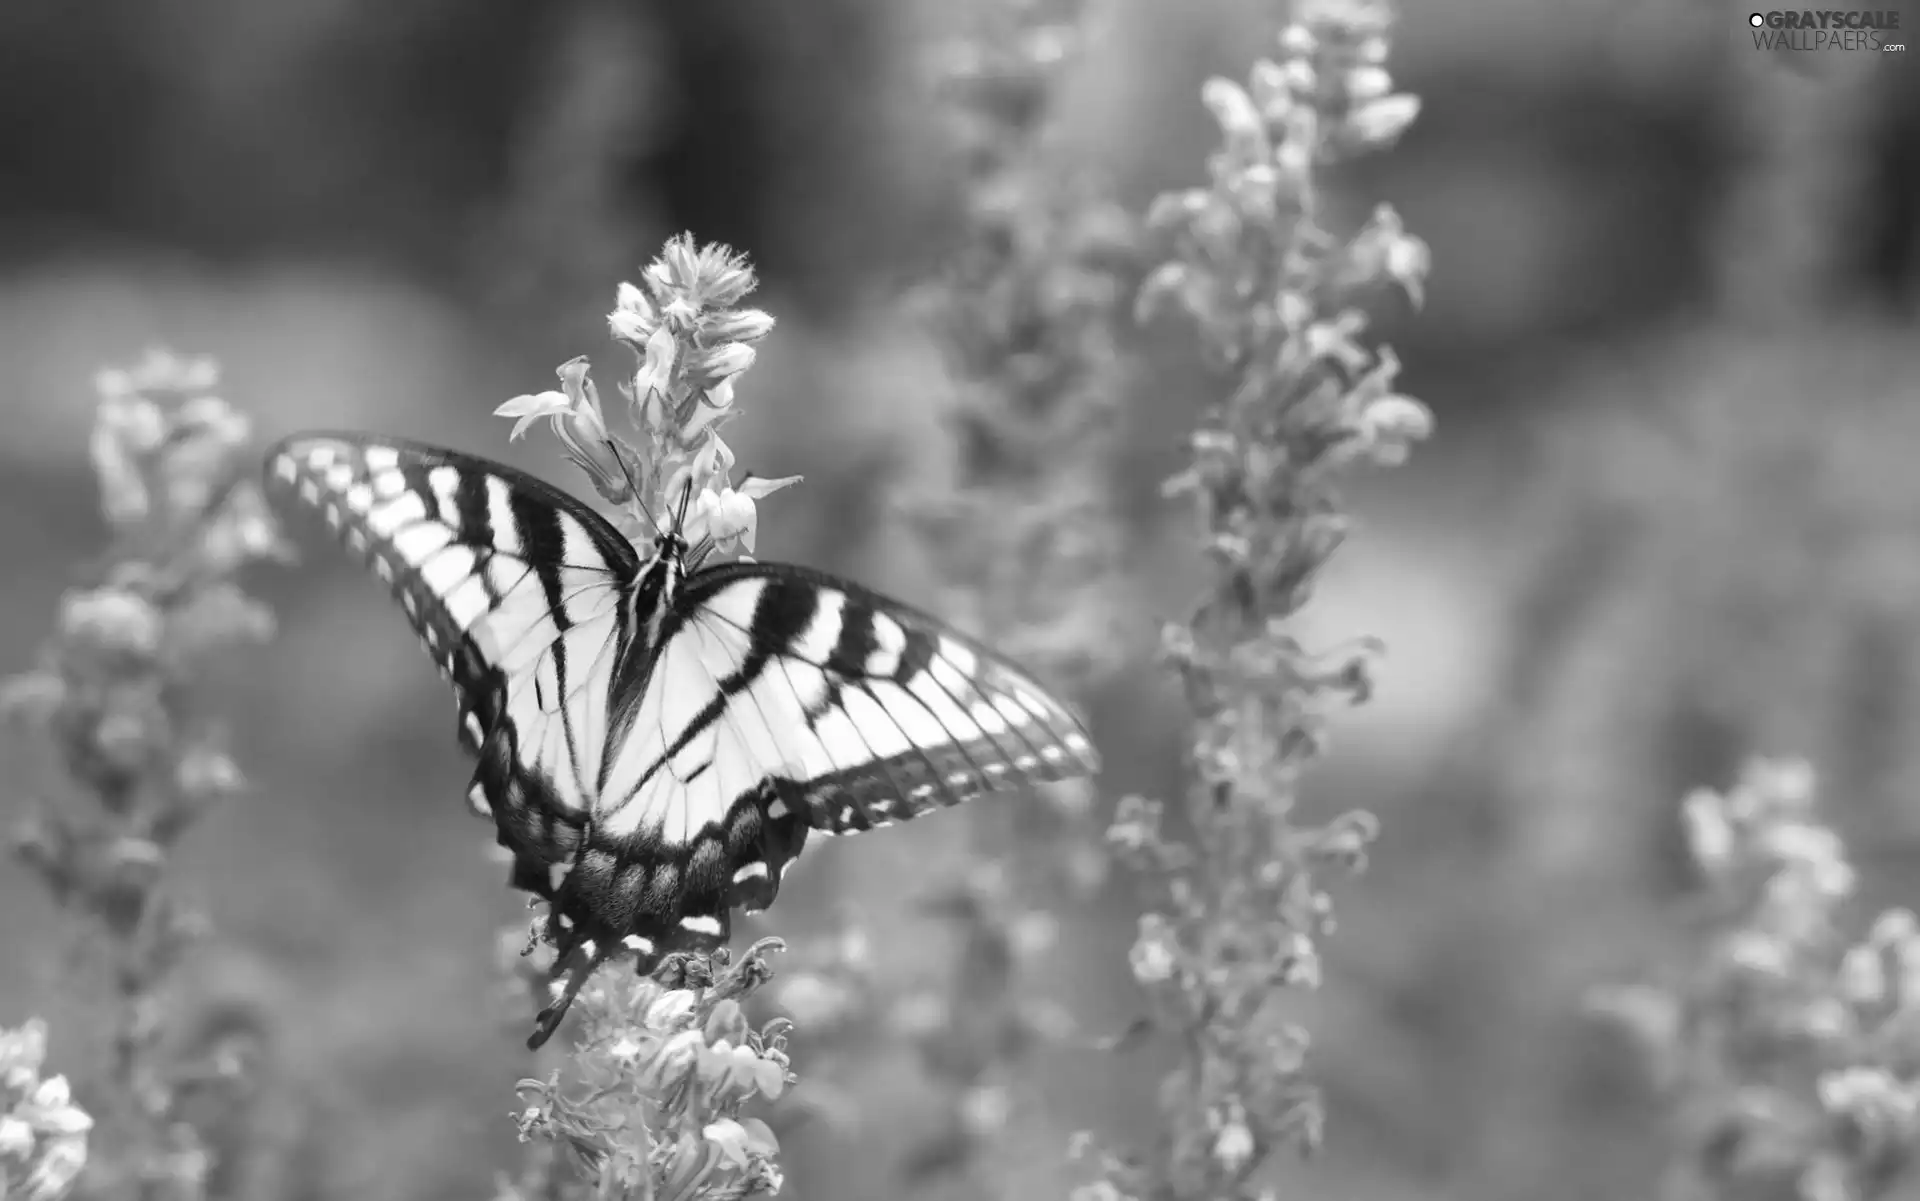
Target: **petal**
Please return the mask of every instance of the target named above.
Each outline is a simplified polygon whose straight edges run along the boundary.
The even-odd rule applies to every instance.
[[[577,356],[558,366],[557,374],[562,383],[562,389],[572,402],[571,408],[589,407],[598,412],[598,399],[589,375],[591,369],[590,360],[585,356]]]
[[[90,1115],[76,1105],[69,1104],[64,1106],[31,1115],[30,1120],[33,1126],[42,1132],[56,1136],[69,1137],[83,1135],[93,1128],[94,1122]]]
[[[510,440],[517,440],[531,424],[543,417],[560,417],[572,412],[572,401],[559,391],[549,391],[537,394],[528,394],[516,397],[500,405],[493,413],[498,416],[519,418],[509,436]]]
[[[747,1031],[747,1021],[738,1002],[729,997],[715,1005],[705,1021],[705,1028],[709,1039],[716,1047],[723,1042],[737,1046],[744,1042]]]
[[[779,1150],[779,1144],[774,1133],[763,1120],[756,1118],[744,1118],[739,1122],[747,1134],[749,1147],[753,1150],[765,1155],[776,1155]]]
[[[718,381],[741,373],[751,367],[757,356],[753,348],[743,343],[731,342],[711,349],[698,352],[694,362],[689,363],[690,372],[697,374],[701,379]]]
[[[652,303],[644,292],[630,283],[622,282],[618,287],[616,309],[608,318],[610,329],[615,336],[642,345],[659,323]]]
[[[0,1070],[23,1068],[36,1072],[45,1059],[48,1037],[48,1026],[42,1018],[34,1017],[16,1029],[0,1030]]]
[[[646,344],[643,364],[635,379],[635,388],[640,392],[667,392],[670,386],[677,355],[677,345],[669,328],[662,326],[651,335]]]
[[[726,1163],[733,1167],[745,1167],[750,1141],[747,1131],[740,1122],[730,1119],[721,1119],[706,1126],[702,1132],[706,1140],[718,1146]]]
[[[753,1072],[755,1085],[758,1091],[769,1100],[777,1100],[783,1093],[787,1083],[785,1070],[771,1060],[759,1059],[754,1063]]]
[[[26,1159],[31,1153],[35,1143],[35,1135],[33,1129],[27,1122],[12,1116],[0,1116],[0,1158]]]
[[[742,481],[737,490],[743,496],[751,500],[758,500],[789,486],[802,482],[804,476],[796,475],[772,480],[752,477]]]
[[[774,318],[766,312],[755,309],[740,309],[717,314],[703,323],[702,332],[710,341],[753,342],[763,339],[774,327]]]
[[[757,510],[752,500],[739,492],[730,489],[721,496],[720,508],[723,524],[729,532],[727,536],[739,538],[745,550],[750,553],[754,551],[757,531]]]
[[[703,538],[711,536],[718,542],[720,535],[715,532],[719,507],[719,498],[711,491],[703,491],[695,494],[684,519],[681,524],[680,534],[690,543],[699,543]]]

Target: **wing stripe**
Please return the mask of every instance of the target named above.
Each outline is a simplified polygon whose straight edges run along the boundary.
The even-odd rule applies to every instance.
[[[991,788],[992,783],[982,764],[975,758],[969,746],[975,739],[948,726],[931,704],[912,687],[917,680],[928,680],[946,694],[960,714],[967,715],[967,709],[936,676],[933,669],[942,643],[938,636],[921,630],[907,631],[906,643],[892,678],[902,694],[921,706],[935,723],[945,729],[952,740],[953,749],[965,762],[982,789]],[[949,781],[929,762],[930,779],[951,804],[958,800]],[[993,748],[995,753],[1004,757],[1004,752],[975,721],[975,729]]]
[[[904,800],[908,795],[892,765],[899,756],[878,754],[856,714],[845,707],[842,681],[836,675],[849,681],[898,732],[906,748],[922,762],[930,776],[937,776],[937,766],[926,748],[881,701],[865,681],[879,656],[890,659],[895,671],[900,670],[900,655],[917,640],[907,635],[896,622],[882,614],[871,604],[854,603],[851,598],[845,607],[841,637],[826,665],[830,685],[826,702],[840,707],[880,771],[885,775],[891,793]],[[864,803],[854,800],[864,819],[871,823],[873,815]],[[883,641],[881,630],[888,631]]]
[[[468,471],[459,473],[455,489],[455,507],[457,524],[462,540],[481,549],[489,559],[497,552],[489,499],[493,478],[487,473]],[[486,577],[483,569],[477,573],[483,584]]]
[[[809,731],[816,731],[823,716],[840,705],[845,678],[855,678],[865,673],[872,656],[879,648],[875,627],[875,612],[871,606],[854,603],[852,598],[843,596],[839,611],[840,628],[838,638],[822,665],[826,670],[826,686],[817,701],[807,706],[804,713]]]
[[[557,634],[563,634],[573,624],[562,598],[562,583],[559,566],[567,549],[558,511],[542,504],[526,494],[515,494],[511,504],[513,521],[521,543],[526,547],[525,558],[531,569],[538,574],[551,620]]]
[[[817,609],[818,592],[810,588],[783,587],[781,581],[771,581],[760,591],[748,630],[748,652],[736,669],[718,683],[716,693],[643,773],[634,791],[644,788],[661,769],[724,715],[739,694],[751,688],[775,654],[785,650],[793,641],[806,633]],[[770,736],[775,728],[768,723]]]

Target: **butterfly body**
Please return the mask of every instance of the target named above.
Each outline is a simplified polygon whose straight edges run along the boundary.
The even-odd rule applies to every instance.
[[[506,465],[425,444],[364,435],[313,433],[282,440],[267,456],[269,487],[313,510],[388,583],[455,692],[461,743],[479,759],[467,797],[515,859],[510,883],[550,902],[549,933],[559,948],[555,974],[572,971],[530,1042],[544,1042],[591,969],[607,957],[631,952],[644,972],[673,950],[708,951],[727,941],[731,908],[766,909],[811,831],[837,834],[874,828],[989,791],[1094,773],[1098,759],[1077,717],[1022,670],[925,614],[849,582],[790,563],[693,564],[677,529],[661,537],[648,557],[584,503]]]

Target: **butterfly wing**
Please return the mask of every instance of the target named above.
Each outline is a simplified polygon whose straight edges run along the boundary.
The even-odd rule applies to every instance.
[[[462,743],[479,756],[469,802],[496,822],[500,843],[515,854],[514,884],[549,900],[566,983],[529,1044],[544,1042],[595,964],[624,947],[645,972],[672,950],[709,950],[728,941],[730,908],[765,909],[812,828],[833,834],[874,828],[991,790],[1094,773],[1099,763],[1080,720],[1028,674],[929,616],[846,581],[786,564],[728,564],[684,579],[653,630],[635,630],[635,595],[663,571],[661,560],[642,565],[630,544],[589,508],[541,481],[491,461],[416,443],[343,434],[300,434],[268,455],[270,482],[314,510],[387,581],[456,692]]]
[[[612,672],[630,635],[624,602],[639,562],[630,544],[589,508],[539,480],[498,463],[404,440],[316,432],[286,439],[267,456],[270,486],[321,513],[333,531],[389,585],[456,694],[460,742],[481,759],[469,791],[469,804],[498,825],[500,842],[515,854],[514,884],[551,898],[551,865],[567,861],[578,844],[604,748],[605,701]]]
[[[832,834],[872,829],[993,790],[1095,773],[1099,762],[1080,719],[1028,673],[928,615],[843,580],[788,564],[725,564],[689,578],[642,675],[616,680],[594,824],[595,846],[581,868],[603,877],[625,862],[672,864],[674,887],[647,890],[680,908],[646,915],[660,925],[652,934],[675,947],[703,948],[726,941],[730,907],[765,908],[809,828]]]

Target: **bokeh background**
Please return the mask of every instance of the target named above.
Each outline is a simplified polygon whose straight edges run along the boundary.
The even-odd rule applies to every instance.
[[[1913,365],[1920,280],[1920,70],[1899,56],[1763,63],[1744,43],[1744,15],[1711,0],[1422,0],[1403,14],[1393,68],[1425,110],[1401,146],[1340,182],[1352,213],[1388,198],[1434,250],[1426,309],[1382,320],[1440,431],[1406,468],[1355,481],[1361,528],[1317,598],[1307,637],[1382,636],[1391,647],[1375,702],[1336,721],[1334,755],[1305,791],[1312,815],[1369,807],[1386,827],[1369,875],[1344,888],[1324,993],[1302,1004],[1330,1112],[1326,1156],[1284,1172],[1288,1194],[1322,1199],[1644,1197],[1668,1146],[1647,1081],[1581,1007],[1588,988],[1648,971],[1681,946],[1671,917],[1690,887],[1675,816],[1679,797],[1759,752],[1810,756],[1877,901],[1911,903],[1920,816],[1920,374]],[[0,22],[0,666],[30,665],[64,586],[104,537],[85,453],[94,371],[159,344],[214,356],[264,438],[309,425],[421,436],[565,477],[549,442],[509,445],[492,409],[580,352],[622,369],[603,331],[614,288],[682,228],[750,253],[779,326],[742,388],[741,465],[808,481],[762,510],[761,552],[845,572],[923,603],[939,592],[888,522],[895,488],[944,456],[937,349],[896,315],[898,290],[935,268],[960,227],[963,170],[925,85],[927,57],[958,11],[934,0],[686,3],[12,0]],[[197,830],[173,884],[206,907],[218,932],[190,986],[267,1012],[312,1196],[482,1198],[519,1154],[508,1121],[522,1029],[492,1008],[495,932],[521,912],[465,808],[451,704],[385,596],[304,528],[305,563],[256,578],[283,623],[275,643],[234,660],[219,693],[256,791]],[[783,1132],[794,1197],[1058,1195],[1071,1130],[1151,1139],[1155,1084],[1172,1051],[1046,1050],[1026,1064],[990,1174],[960,1179],[908,1163],[943,1119],[913,1061],[876,1034],[871,1054],[836,1044],[848,1106]],[[1104,36],[1064,84],[1065,141],[1137,211],[1160,189],[1201,182],[1212,129],[1197,90],[1208,74],[1242,75],[1277,19],[1267,0],[1118,0]],[[1186,525],[1154,500],[1209,385],[1179,354],[1130,388],[1113,475],[1135,661],[1086,698],[1111,760],[1100,806],[1131,790],[1173,796],[1181,778],[1181,707],[1146,659],[1157,621],[1186,600]],[[960,954],[950,929],[896,899],[969,870],[982,814],[955,814],[820,851],[760,925],[802,947],[837,930],[839,906],[872,913],[870,954],[891,978],[937,989]],[[1054,944],[1025,982],[1092,1032],[1121,1029],[1138,1011],[1125,958],[1140,902],[1122,877],[1055,912]],[[23,870],[0,868],[0,1022],[75,1010],[63,921]]]

